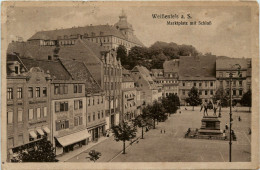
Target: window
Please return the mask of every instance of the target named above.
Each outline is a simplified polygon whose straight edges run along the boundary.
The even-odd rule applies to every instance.
[[[88,118],[88,122],[92,121],[89,119],[91,119],[89,114]]]
[[[100,102],[99,97],[97,100],[97,104],[101,103]]]
[[[213,82],[210,82],[210,86],[213,87]]]
[[[8,88],[7,91],[7,99],[13,99],[13,88]]]
[[[17,98],[20,99],[22,98],[22,89],[23,88],[19,87],[17,89]]]
[[[233,95],[236,96],[236,90],[233,90]]]
[[[41,109],[39,108],[37,108],[37,118],[38,120],[41,116]]]
[[[93,106],[95,103],[95,101],[93,97]]]
[[[36,87],[36,97],[40,97],[40,87]]]
[[[8,138],[8,148],[12,148],[14,145],[14,138]]]
[[[194,86],[196,86],[196,83],[194,83]]]
[[[233,81],[233,86],[236,86],[236,80]]]
[[[59,120],[61,121],[56,121],[56,131],[59,131],[60,130],[69,128],[69,120]]]
[[[79,109],[82,109],[83,108],[83,104],[82,100],[79,100]]]
[[[64,86],[64,94],[68,94],[68,85],[66,83]]]
[[[77,110],[79,105],[79,101],[77,100],[75,100],[74,103],[74,110]]]
[[[78,93],[82,93],[82,85],[79,85],[78,88]]]
[[[74,117],[74,126],[78,126],[78,117]]]
[[[205,91],[205,95],[208,95],[208,91],[206,89]]]
[[[23,110],[22,109],[18,109],[18,122],[22,122],[23,120]]]
[[[43,117],[47,117],[47,107],[44,107],[43,111],[44,109]]]
[[[91,103],[89,98],[88,101],[88,106],[90,106],[90,102]]]
[[[243,95],[243,91],[241,90],[239,90],[239,95],[242,96]]]
[[[103,103],[103,97],[101,97],[101,103]]]
[[[59,86],[60,85],[56,84],[54,86],[54,93],[55,95],[59,94]]]
[[[43,87],[43,97],[46,97],[47,95],[47,88],[45,87]]]
[[[100,119],[100,111],[98,111],[98,119]]]
[[[95,112],[93,112],[93,121],[95,121]]]
[[[203,86],[202,85],[202,83],[199,83],[199,87]]]
[[[102,113],[102,117],[103,119],[104,115],[103,109],[101,113]]]
[[[239,86],[242,86],[242,81],[239,81]]]
[[[12,124],[13,122],[13,111],[9,111],[8,113],[7,111],[7,116],[8,124]]]
[[[23,138],[23,134],[22,134],[18,136],[18,145],[23,145],[24,143]]]
[[[33,89],[34,88],[30,87],[28,89],[28,96],[29,98],[33,98]]]
[[[78,86],[76,85],[74,85],[74,93],[77,93],[78,91]]]
[[[207,82],[205,82],[205,87],[207,87]]]
[[[213,95],[213,90],[210,90],[210,95]]]
[[[68,110],[68,102],[56,102],[55,105],[55,112],[69,111]]]
[[[34,117],[34,113],[33,109],[29,109],[29,120],[32,120]]]
[[[83,117],[80,116],[79,119],[79,125],[82,125],[83,123]]]

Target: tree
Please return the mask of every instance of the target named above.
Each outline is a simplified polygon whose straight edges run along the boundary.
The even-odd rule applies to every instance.
[[[93,150],[92,149],[89,153],[89,157],[88,157],[91,161],[95,162],[101,157],[101,153],[97,151]]]
[[[173,114],[176,113],[177,110],[179,105],[180,105],[180,101],[178,96],[176,95],[178,94],[174,94],[170,93],[165,99],[165,96],[162,100],[162,103],[167,113]]]
[[[155,123],[157,119],[157,121],[161,120],[165,120],[165,110],[162,104],[163,103],[157,102],[159,101],[154,101],[152,106],[148,106],[150,105],[146,106],[149,107],[146,109],[150,112],[148,112],[148,116],[153,119],[154,126],[153,127],[155,130]]]
[[[250,88],[243,96],[241,100],[241,104],[245,106],[249,107],[249,112],[251,112],[252,99],[252,95],[251,90]]]
[[[144,139],[143,134],[143,128],[146,126],[150,125],[148,116],[145,114],[141,114],[137,116],[133,121],[134,126],[137,126],[142,128],[142,135],[141,139]]]
[[[53,148],[51,142],[44,138],[44,139],[37,141],[33,149],[29,149],[21,148],[18,152],[18,160],[10,160],[13,162],[57,162],[55,153]]]
[[[225,106],[224,107],[228,106],[229,96],[223,88],[218,88],[214,96],[213,97],[213,101],[215,102],[219,100],[220,100],[221,104],[221,106]]]
[[[200,99],[198,90],[194,85],[194,88],[193,86],[188,94],[189,97],[184,100],[191,105],[192,107],[193,105],[193,112],[194,110],[194,106],[196,106],[201,104],[201,99]]]
[[[116,126],[113,126],[112,129],[114,135],[114,139],[117,141],[123,141],[123,154],[125,154],[125,142],[130,140],[136,137],[136,128],[129,125],[128,124],[128,123],[123,121],[122,123]]]
[[[123,45],[119,45],[117,49],[117,58],[118,60],[120,57],[121,64],[126,68],[130,67],[128,66],[127,55],[127,50],[125,46]]]

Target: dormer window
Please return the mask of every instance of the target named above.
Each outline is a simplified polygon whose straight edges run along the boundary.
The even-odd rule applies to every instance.
[[[18,74],[19,74],[19,66],[15,66],[15,73]]]

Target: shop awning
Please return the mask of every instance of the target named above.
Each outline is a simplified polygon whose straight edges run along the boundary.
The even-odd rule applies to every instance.
[[[41,130],[43,129],[36,129],[36,130],[39,134],[43,136],[44,134],[45,133]]]
[[[37,136],[35,132],[34,131],[30,131],[29,133],[32,138],[37,138]]]
[[[48,127],[44,127],[43,129],[48,135],[50,132],[50,131]]]
[[[78,132],[65,136],[56,138],[60,144],[64,147],[77,142],[84,140],[91,136],[88,132],[87,128],[86,130],[85,130]]]

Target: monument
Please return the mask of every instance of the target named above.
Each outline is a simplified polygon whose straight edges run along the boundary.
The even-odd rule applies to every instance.
[[[202,124],[200,129],[198,131],[198,135],[199,137],[212,138],[221,138],[223,137],[223,133],[220,129],[220,121],[217,116],[203,116],[202,121],[201,119]]]

